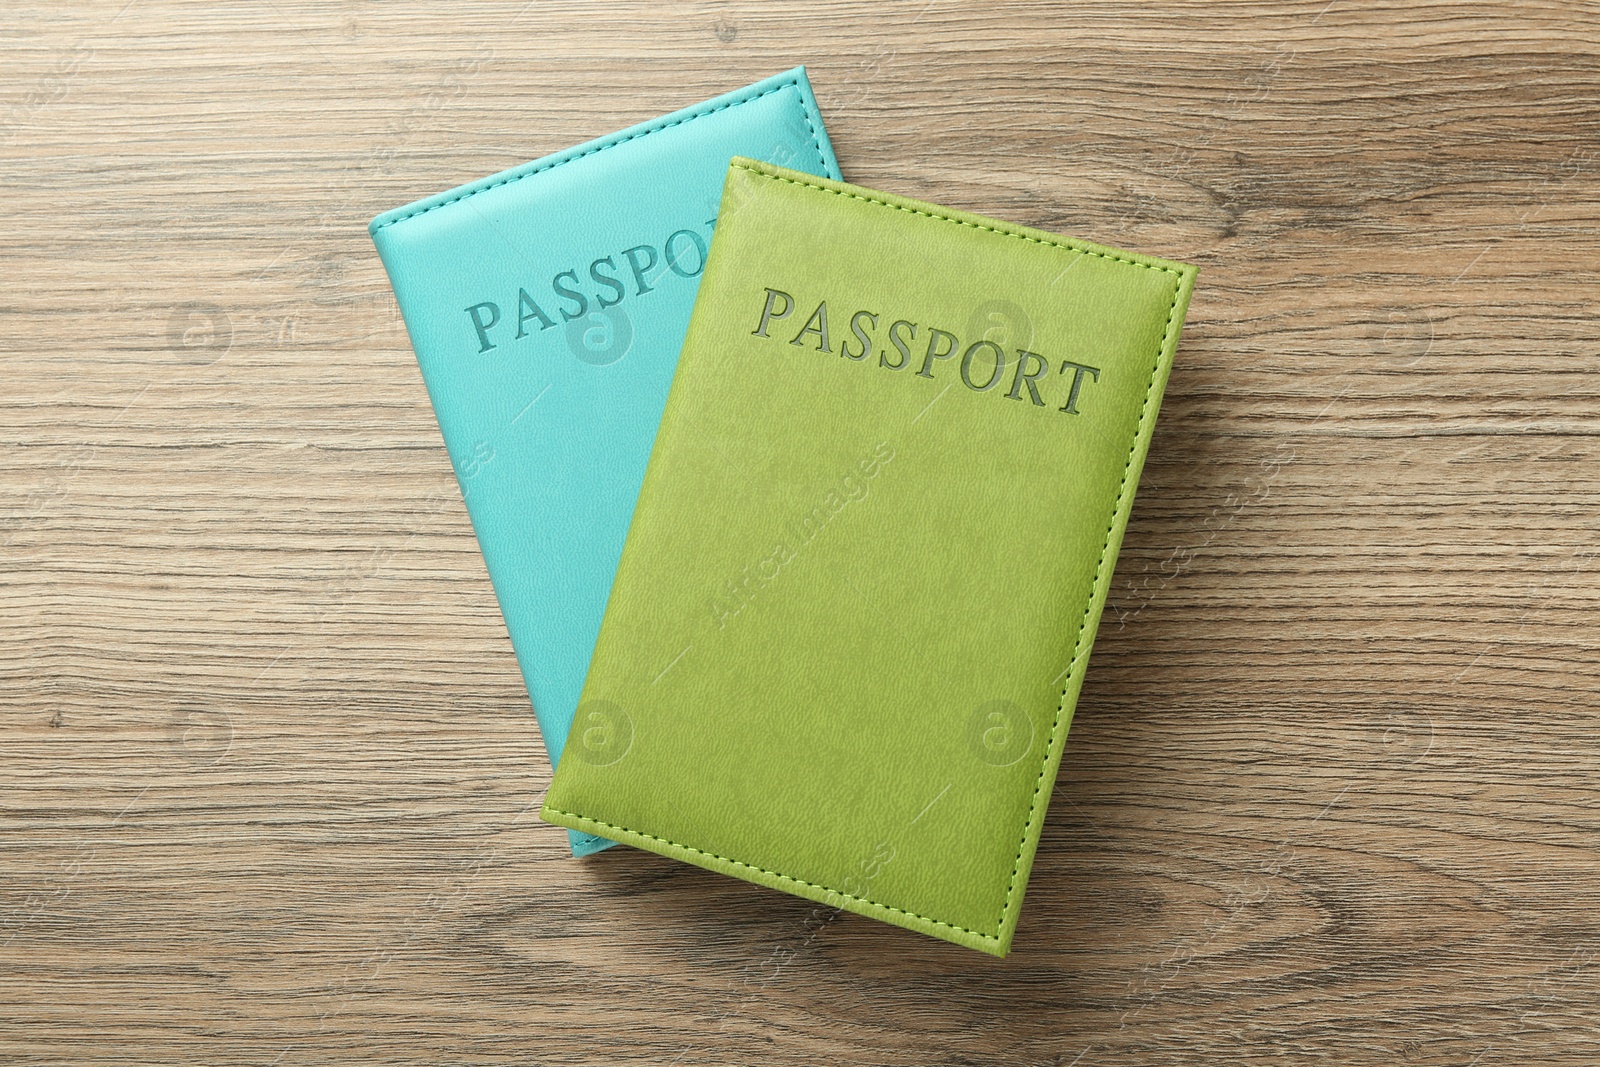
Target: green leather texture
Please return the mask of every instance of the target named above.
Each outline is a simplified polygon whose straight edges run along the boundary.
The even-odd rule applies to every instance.
[[[541,814],[546,819],[1001,956],[1012,943],[1040,831],[1194,281],[1195,268],[1094,245],[736,157],[728,171],[715,237],[572,730]]]

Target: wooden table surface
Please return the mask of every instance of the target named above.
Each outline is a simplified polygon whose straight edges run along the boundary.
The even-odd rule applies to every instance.
[[[18,0],[0,14],[0,162],[5,198],[0,275],[0,1062],[214,1064],[891,1064],[895,1065],[1594,1064],[1600,1061],[1600,31],[1597,5],[1332,2],[700,4],[240,2]],[[1004,961],[629,849],[575,863],[536,811],[550,775],[524,689],[397,310],[364,224],[378,212],[805,62],[846,176],[855,182],[1199,265],[1203,268],[1010,958]]]

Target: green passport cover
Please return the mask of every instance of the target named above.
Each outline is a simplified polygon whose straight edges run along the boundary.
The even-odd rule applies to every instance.
[[[739,158],[729,168],[716,234],[571,734],[542,811],[543,818],[994,954],[1008,952],[1069,725],[1193,285],[1195,269]]]

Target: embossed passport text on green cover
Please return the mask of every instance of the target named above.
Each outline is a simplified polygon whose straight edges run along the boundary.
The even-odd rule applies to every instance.
[[[1043,819],[1194,280],[1195,268],[1089,244],[739,158],[728,171],[718,228],[575,721],[542,813],[547,819],[995,954],[1009,950]]]
[[[839,172],[802,67],[731,93],[381,215],[369,227],[394,287],[551,759],[558,758],[574,713],[707,254],[730,157],[754,155],[837,178]],[[575,833],[571,844],[579,855],[606,846],[603,839]]]

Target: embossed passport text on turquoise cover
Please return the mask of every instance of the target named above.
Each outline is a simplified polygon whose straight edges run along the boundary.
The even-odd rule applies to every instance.
[[[840,174],[802,67],[732,93],[378,216],[369,229],[392,282],[551,760],[558,760],[569,731],[709,249],[730,157],[749,156],[835,179]],[[574,832],[571,847],[579,855],[607,846],[605,838]]]

